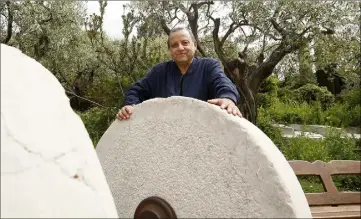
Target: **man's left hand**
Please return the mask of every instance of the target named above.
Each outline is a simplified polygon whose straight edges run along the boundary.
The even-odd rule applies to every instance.
[[[232,114],[236,116],[242,117],[242,115],[240,111],[233,101],[229,99],[225,98],[220,98],[216,99],[213,99],[206,101],[211,104],[219,105],[221,109],[225,109],[229,114]]]

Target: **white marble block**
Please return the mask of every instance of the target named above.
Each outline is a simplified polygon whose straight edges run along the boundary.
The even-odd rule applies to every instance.
[[[261,130],[245,119],[228,114],[218,106],[212,105],[202,101],[184,97],[172,97],[164,99],[152,99],[135,106],[133,114],[129,120],[115,121],[102,137],[96,148],[98,156],[101,162],[115,201],[119,217],[124,218],[132,218],[140,202],[149,197],[155,196],[163,199],[169,204],[178,218],[312,218],[310,210],[304,194],[295,174],[285,158],[274,144]]]
[[[1,218],[8,218],[114,218],[118,217],[115,204],[101,166],[89,136],[79,116],[71,109],[69,101],[62,86],[52,74],[38,62],[22,53],[18,49],[2,44],[1,49]]]

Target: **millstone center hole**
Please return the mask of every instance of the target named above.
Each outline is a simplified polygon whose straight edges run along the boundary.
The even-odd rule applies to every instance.
[[[176,219],[177,217],[173,209],[170,204],[163,199],[159,197],[152,196],[147,198],[140,202],[138,206],[135,211],[134,218],[135,219],[157,219],[168,218],[172,218]]]

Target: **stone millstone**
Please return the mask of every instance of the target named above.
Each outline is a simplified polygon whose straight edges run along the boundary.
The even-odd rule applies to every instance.
[[[102,137],[97,146],[96,150],[115,201],[119,217],[124,218],[132,218],[141,202],[150,197],[157,197],[167,202],[171,207],[178,218],[231,218],[260,217],[312,218],[307,201],[300,185],[293,171],[282,154],[267,136],[255,126],[245,119],[228,114],[217,106],[201,101],[184,97],[172,97],[164,99],[152,99],[135,106],[133,114],[129,120],[115,121]],[[148,200],[148,206],[153,202],[157,200]]]
[[[116,208],[99,161],[89,136],[80,118],[71,108],[63,87],[51,73],[39,63],[22,53],[17,49],[1,44],[1,218],[117,218]]]

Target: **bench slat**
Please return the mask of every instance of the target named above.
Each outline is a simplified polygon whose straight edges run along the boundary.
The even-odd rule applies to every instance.
[[[324,213],[320,213],[312,214],[313,219],[360,219],[361,217],[360,213],[355,211],[353,212],[336,212]]]
[[[361,204],[361,196],[360,192],[339,192],[337,193],[307,193],[305,194],[309,205],[311,206],[332,205],[336,205],[357,204]]]
[[[291,160],[293,161],[289,161],[289,163],[293,169],[297,176],[298,175],[320,175],[327,172],[328,174],[333,175],[361,174],[361,161],[347,160],[337,160],[331,161],[328,163],[326,163],[322,161],[316,161],[312,163],[306,161],[298,160]]]
[[[361,212],[361,205],[341,205],[337,206],[314,206],[310,207],[312,214],[317,214],[328,213],[333,212],[331,213],[348,212],[355,212],[359,214],[360,216]]]

